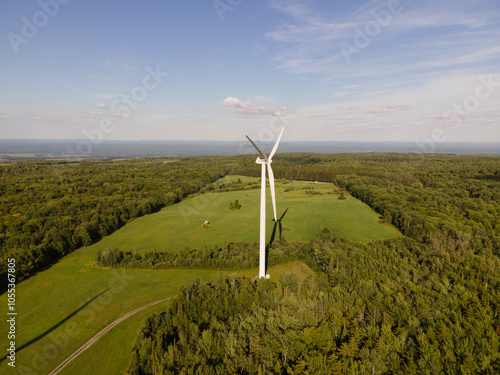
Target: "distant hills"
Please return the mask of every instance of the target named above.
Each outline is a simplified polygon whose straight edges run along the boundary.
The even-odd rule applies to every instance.
[[[246,140],[238,141],[118,141],[103,140],[99,142],[87,140],[0,140],[0,158],[9,160],[36,159],[65,159],[84,158],[107,159],[143,157],[176,156],[202,156],[221,155],[229,156],[254,153],[254,151]],[[281,153],[301,152],[306,153],[357,153],[372,152],[419,153],[489,155],[500,155],[500,142],[484,143],[434,143],[420,144],[416,142],[353,142],[326,141],[324,142],[283,142],[280,148]],[[270,142],[268,148],[272,147]],[[266,146],[266,142],[262,142]]]

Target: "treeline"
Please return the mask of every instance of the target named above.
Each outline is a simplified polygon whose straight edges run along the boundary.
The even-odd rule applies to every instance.
[[[98,251],[95,258],[96,265],[104,267],[170,269],[174,268],[187,269],[214,269],[235,270],[259,267],[259,243],[228,243],[221,247],[217,246],[210,248],[202,246],[200,250],[192,250],[187,248],[179,252],[158,251],[154,250],[141,253],[124,252],[117,249],[107,249],[103,251]],[[316,266],[305,244],[290,243],[284,242],[274,242],[268,250],[267,263],[271,266],[295,260],[302,260],[312,267]]]
[[[163,207],[178,202],[188,195],[198,192],[211,183],[231,172],[236,165],[229,157],[201,157],[197,158],[176,158],[142,159],[107,162],[86,162],[74,163],[33,161],[10,164],[0,164],[0,273],[5,272],[7,265],[6,259],[16,257],[18,280],[22,280],[78,248],[90,245],[116,230],[132,219],[157,211]],[[0,277],[3,284],[7,277]]]
[[[347,190],[354,196],[362,200],[383,215],[388,222],[394,224],[405,234],[414,238],[424,238],[432,233],[441,232],[469,233],[476,237],[489,238],[498,247],[498,235],[500,231],[500,173],[497,180],[494,173],[499,173],[498,164],[488,163],[482,163],[480,158],[473,169],[467,169],[463,162],[449,163],[434,163],[433,168],[428,167],[427,172],[419,171],[414,173],[417,181],[406,184],[391,178],[383,179],[356,175],[342,176],[337,176],[336,183]]]
[[[478,255],[469,249],[440,252],[431,246],[409,238],[374,242],[365,245],[328,237],[309,241],[306,249],[324,271],[301,282],[294,274],[283,274],[276,283],[269,280],[237,279],[219,277],[209,284],[199,282],[181,291],[166,312],[149,317],[139,334],[128,370],[128,374],[215,374],[228,373],[263,374],[343,374],[347,373],[456,374],[496,374],[500,372],[500,260],[494,255]]]

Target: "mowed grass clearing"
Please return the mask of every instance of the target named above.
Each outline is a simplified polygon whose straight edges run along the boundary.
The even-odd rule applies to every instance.
[[[142,252],[151,250],[168,251],[179,251],[185,248],[199,249],[204,245],[211,247],[231,242],[257,242],[259,238],[260,188],[246,190],[223,192],[212,192],[187,199],[178,204],[165,208],[159,212],[135,220],[98,243],[95,248],[102,251],[109,248],[117,248],[123,251],[133,251]],[[379,223],[379,217],[370,207],[347,194],[345,200],[338,200],[338,189],[332,184],[277,181],[276,188],[277,212],[278,219],[286,211],[281,224],[289,230],[283,234],[288,241],[306,241],[315,236],[319,236],[325,225],[337,236],[360,242],[398,237],[402,235],[395,227]],[[274,225],[270,191],[267,187],[267,239],[269,240]],[[244,177],[227,177],[221,181],[229,185],[239,178],[243,183],[257,184],[259,179]],[[240,210],[231,210],[228,205],[237,199],[241,206]],[[202,225],[207,220],[210,224],[210,229],[203,229]]]
[[[18,373],[37,374],[48,374],[71,354],[106,326],[127,313],[143,305],[177,294],[181,286],[190,284],[197,279],[208,281],[216,275],[217,271],[211,270],[121,270],[99,269],[93,266],[94,251],[89,248],[84,248],[64,259],[47,270],[19,284],[16,288],[17,329],[16,336],[16,343],[18,350],[16,360],[16,369]],[[130,354],[131,346],[123,346],[124,342],[118,341],[107,349],[112,355],[123,352]],[[150,313],[164,309],[159,305],[147,309]],[[0,334],[7,338],[6,325],[1,325]],[[0,375],[7,369],[5,360],[0,365]],[[141,326],[139,324],[133,328],[133,337]],[[73,374],[81,372],[69,372],[65,370],[61,374]],[[26,347],[21,348],[33,340],[37,340]],[[100,355],[96,356],[95,361],[100,362]],[[124,370],[127,363],[121,365]],[[102,374],[110,374],[104,370]]]

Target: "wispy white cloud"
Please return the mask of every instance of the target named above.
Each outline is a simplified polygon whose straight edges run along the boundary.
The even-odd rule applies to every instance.
[[[443,68],[457,68],[482,63],[484,67],[497,65],[500,58],[500,48],[495,47],[500,36],[500,24],[496,21],[500,15],[500,9],[495,2],[487,0],[482,2],[467,0],[457,2],[415,1],[401,1],[397,12],[391,15],[388,1],[374,0],[354,10],[339,12],[320,11],[313,8],[313,3],[298,0],[288,1],[273,0],[270,5],[288,16],[289,20],[266,34],[267,39],[282,47],[274,56],[280,67],[295,73],[315,73],[330,81],[356,77],[378,81],[394,74],[394,69],[401,73],[439,75]]]
[[[398,112],[407,111],[413,108],[412,106],[406,105],[387,105],[382,107],[369,109],[364,112],[364,113],[369,114],[384,114]]]
[[[119,113],[112,113],[112,117],[125,119],[129,119],[131,116],[127,114]]]
[[[490,95],[484,86],[478,91],[482,83],[490,79],[486,76],[465,75],[455,74],[445,76],[438,80],[427,82],[422,86],[404,90],[396,93],[345,102],[335,102],[305,106],[297,108],[292,124],[297,129],[308,129],[303,139],[317,139],[317,134],[321,133],[323,139],[335,140],[356,140],[362,138],[366,140],[404,140],[408,141],[430,139],[436,132],[444,134],[447,140],[485,140],[486,133],[489,140],[500,140],[500,109],[498,109],[498,101],[500,97],[500,75],[492,75]],[[483,99],[478,98],[476,105],[477,91]]]
[[[173,119],[175,117],[172,115],[154,114],[152,114],[145,117],[146,120],[157,122],[157,121],[161,122],[164,121],[169,121]]]
[[[299,128],[307,128],[310,139],[317,138],[318,132],[327,139],[412,140],[430,138],[434,129],[445,128],[450,139],[470,140],[483,138],[486,129],[494,139],[500,139],[500,121],[494,109],[498,102],[499,89],[487,100],[481,102],[478,109],[460,117],[461,126],[452,128],[443,116],[446,111],[473,95],[478,84],[478,76],[500,72],[500,24],[496,21],[500,16],[500,8],[495,0],[419,1],[400,0],[397,12],[390,12],[388,0],[374,0],[363,3],[355,0],[349,4],[330,6],[302,0],[273,0],[270,5],[287,16],[287,20],[266,34],[266,38],[278,48],[274,58],[280,68],[308,79],[315,78],[319,84],[318,96],[330,95],[330,103],[324,100],[322,104],[308,105],[297,108],[294,124]],[[483,131],[473,139],[470,133],[475,127]],[[346,45],[353,47],[349,56],[345,49]]]
[[[202,122],[209,119],[208,117],[202,116],[184,116],[184,120],[188,122],[189,123],[197,123]]]
[[[228,97],[222,102],[226,107],[226,112],[233,114],[238,114],[250,116],[280,116],[285,115],[291,110],[287,107],[269,106],[259,106],[253,103],[249,100],[244,101],[244,102],[237,98],[233,97]]]

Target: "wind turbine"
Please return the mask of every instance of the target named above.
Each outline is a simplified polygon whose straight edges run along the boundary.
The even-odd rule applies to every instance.
[[[266,272],[266,237],[265,233],[266,225],[266,165],[268,170],[271,194],[274,214],[274,220],[277,221],[276,210],[274,174],[271,167],[272,158],[276,152],[284,130],[285,128],[283,127],[271,152],[268,157],[257,145],[250,137],[246,136],[263,158],[258,157],[255,163],[262,165],[261,182],[261,196],[260,219],[260,249],[259,278],[268,278],[270,277]]]

